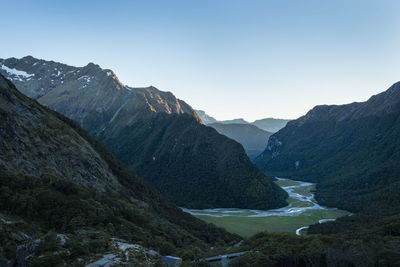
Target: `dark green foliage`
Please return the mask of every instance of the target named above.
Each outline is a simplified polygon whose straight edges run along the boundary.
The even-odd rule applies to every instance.
[[[400,238],[397,236],[376,234],[376,229],[367,231],[364,227],[364,230],[357,232],[344,232],[340,234],[330,235],[312,235],[300,237],[290,234],[280,234],[260,233],[246,240],[240,248],[241,251],[250,251],[250,253],[246,254],[233,262],[231,266],[317,266],[387,266],[378,264],[386,263],[390,266],[397,266],[400,262],[400,252],[398,248],[400,244]]]
[[[150,118],[144,118],[135,123],[132,127],[126,128],[114,137],[100,137],[116,156],[162,193],[170,200],[180,206],[191,208],[202,208],[227,207],[265,209],[285,206],[287,194],[262,173],[259,169],[250,162],[243,149],[238,143],[219,134],[215,130],[199,124],[192,116],[159,114]]]
[[[182,211],[137,177],[110,153],[103,144],[93,139],[73,121],[44,107],[18,92],[12,84],[0,76],[0,99],[2,106],[2,125],[8,129],[27,128],[25,114],[34,115],[36,127],[44,131],[30,133],[35,138],[36,134],[43,135],[36,141],[26,138],[22,142],[38,142],[43,146],[50,146],[53,151],[58,149],[56,145],[47,142],[51,137],[45,127],[51,127],[53,136],[61,136],[75,141],[75,145],[79,148],[81,143],[89,144],[102,159],[97,161],[106,169],[111,171],[120,184],[116,189],[102,192],[76,184],[49,173],[38,177],[10,171],[0,166],[0,212],[22,218],[30,225],[39,236],[51,230],[58,233],[66,233],[70,235],[69,250],[75,258],[80,254],[89,255],[106,251],[110,237],[117,237],[155,249],[162,253],[170,254],[197,247],[203,249],[213,246],[220,246],[237,241],[239,237],[206,223]],[[0,230],[0,244],[7,258],[13,258],[17,247],[22,241],[15,242],[12,236]],[[56,265],[52,250],[54,243],[50,238],[38,249],[46,255],[34,264],[39,265]],[[13,160],[13,155],[23,156],[23,150],[7,151],[7,142],[3,139],[0,143],[1,160],[4,165]],[[31,160],[46,166],[47,162],[41,158],[39,153],[38,157]],[[80,165],[85,166],[84,161],[81,165],[79,156],[72,159]],[[25,226],[18,231],[25,231],[30,228]],[[16,109],[14,105],[24,108]],[[10,118],[17,122],[12,124]],[[16,139],[21,137],[15,134]]]
[[[46,229],[53,229],[57,232],[70,233],[75,234],[83,229],[90,229],[103,232],[108,234],[100,239],[98,235],[85,245],[76,244],[72,247],[78,247],[77,255],[80,250],[95,253],[105,250],[110,236],[115,236],[156,249],[165,254],[177,253],[177,249],[185,248],[189,245],[204,247],[204,242],[222,245],[236,239],[233,235],[228,234],[224,231],[202,222],[182,212],[177,212],[174,221],[181,224],[187,219],[186,231],[157,216],[156,211],[144,207],[140,207],[140,203],[133,203],[118,196],[100,195],[93,191],[50,175],[46,175],[39,178],[0,170],[0,192],[10,192],[6,194],[0,194],[0,210],[12,215],[17,215]],[[45,238],[45,242],[39,246],[39,251],[52,251],[56,243],[54,233],[50,232]]]
[[[312,262],[320,262],[316,266],[323,266],[331,264],[346,266],[400,266],[400,223],[399,213],[400,209],[400,95],[399,84],[395,84],[388,91],[373,97],[367,102],[338,106],[326,106],[316,107],[304,117],[289,124],[271,137],[269,143],[270,147],[257,160],[257,164],[266,172],[273,175],[304,180],[318,183],[315,194],[319,203],[356,212],[354,216],[340,218],[334,222],[313,225],[308,229],[309,237],[293,238],[293,243],[303,247],[287,250],[290,246],[285,243],[280,244],[284,251],[283,261],[275,260],[271,265],[295,266]],[[263,257],[271,258],[271,246],[261,252],[258,262],[255,258],[247,258],[247,262],[254,262],[257,266]],[[323,241],[315,251],[304,251],[309,248],[310,240]],[[252,243],[251,247],[260,247],[262,244]],[[304,263],[297,255],[303,255]]]
[[[338,122],[328,121],[309,123],[299,127],[293,126],[288,126],[274,135],[282,144],[279,155],[273,158],[266,151],[263,158],[259,158],[258,164],[268,173],[320,183],[317,186],[316,197],[321,204],[337,207],[353,211],[360,211],[366,209],[378,209],[383,208],[397,210],[400,206],[400,112],[386,115],[365,117],[357,120],[350,120]],[[295,160],[301,162],[297,170],[295,167]]]
[[[93,136],[106,144],[116,156],[142,177],[153,185],[170,199],[180,205],[199,208],[204,207],[276,208],[285,205],[285,194],[280,188],[273,185],[271,180],[267,178],[249,161],[241,147],[236,143],[201,124],[196,112],[183,101],[176,99],[171,92],[162,92],[153,87],[141,88],[131,88],[120,83],[116,76],[94,64],[89,64],[81,69],[54,62],[39,60],[32,57],[26,57],[20,60],[10,58],[4,61],[8,66],[33,73],[36,80],[15,81],[18,87],[28,95],[37,99],[41,103],[79,122],[81,126]],[[94,78],[85,85],[85,90],[76,90],[81,83],[77,76],[69,75],[73,70]],[[49,75],[56,67],[64,74],[62,80]],[[174,188],[187,184],[185,190]],[[34,66],[39,62],[43,63],[44,67]],[[193,186],[198,186],[194,193]],[[47,123],[46,117],[42,119]]]
[[[96,136],[99,140],[104,142],[118,158],[172,201],[181,206],[196,208],[224,207],[253,208],[261,209],[282,207],[286,205],[285,199],[287,194],[262,173],[248,158],[240,144],[219,134],[215,130],[200,124],[194,117],[185,114],[177,115],[160,113],[148,116],[144,116],[130,127],[126,127],[114,135]],[[132,189],[128,194],[135,192],[135,198],[145,201],[153,201],[159,199],[143,182],[139,182],[137,178],[126,169],[100,142],[96,141],[76,123],[62,115],[36,103],[36,107],[51,116],[42,116],[44,121],[56,118],[65,123],[56,124],[60,131],[65,131],[62,127],[71,128],[90,143],[93,148],[99,153],[119,179],[120,184]],[[14,94],[24,101],[34,102],[14,89]]]

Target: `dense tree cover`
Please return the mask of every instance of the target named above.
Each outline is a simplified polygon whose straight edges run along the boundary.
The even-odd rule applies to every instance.
[[[269,233],[259,233],[244,241],[243,245],[236,251],[249,251],[252,253],[247,254],[236,261],[231,265],[236,266],[316,266],[400,266],[400,214],[391,215],[388,211],[375,212],[362,212],[352,216],[343,217],[333,222],[312,225],[307,231],[307,235],[297,236],[291,234]]]
[[[57,124],[60,135],[68,134],[71,129],[84,138],[102,158],[117,178],[119,183],[123,186],[117,194],[119,198],[131,201],[136,201],[145,205],[149,205],[150,208],[161,217],[189,232],[206,242],[217,242],[219,238],[217,232],[221,233],[221,237],[226,241],[236,240],[237,237],[222,230],[214,227],[208,226],[202,221],[188,214],[183,212],[177,207],[168,201],[158,192],[149,186],[144,181],[140,179],[122,163],[100,142],[93,138],[75,122],[68,118],[41,105],[35,101],[21,94],[9,80],[3,79],[11,89],[1,91],[6,99],[11,99],[11,95],[15,96],[27,106],[31,105],[40,110],[49,120],[55,118],[64,123]],[[12,155],[5,155],[8,157],[12,159]]]
[[[189,248],[201,248],[207,250],[209,245],[221,246],[237,240],[236,236],[227,233],[223,230],[195,219],[179,218],[179,213],[175,214],[178,218],[174,221],[179,222],[185,221],[189,225],[180,227],[166,220],[144,202],[132,201],[117,195],[105,195],[64,180],[50,174],[37,177],[0,170],[0,210],[5,214],[17,216],[46,231],[53,230],[60,233],[70,233],[74,235],[82,231],[96,233],[93,242],[105,242],[100,248],[105,249],[110,237],[122,238],[133,243],[139,243],[146,247],[155,249],[164,254],[180,253]],[[0,246],[9,247],[6,243]],[[94,252],[87,248],[88,252]],[[182,213],[183,217],[187,215]]]
[[[340,218],[334,222],[312,225],[308,230],[308,236],[299,238],[293,237],[291,243],[296,245],[295,249],[284,241],[281,245],[282,251],[276,253],[270,246],[277,239],[282,240],[282,236],[265,234],[253,237],[245,244],[253,248],[260,248],[261,253],[254,256],[241,259],[242,263],[253,263],[260,266],[263,259],[272,260],[271,265],[282,266],[308,265],[321,266],[331,265],[348,266],[400,266],[399,234],[400,188],[400,139],[399,84],[395,84],[388,91],[373,97],[365,103],[355,103],[343,106],[326,106],[316,107],[305,116],[289,124],[270,138],[269,146],[257,160],[257,164],[268,174],[277,176],[309,181],[317,183],[315,195],[319,203],[352,211],[356,215]],[[310,243],[320,244],[310,251]]]
[[[272,158],[266,151],[263,158],[259,158],[258,164],[268,173],[276,175],[317,182],[316,198],[322,204],[341,208],[356,212],[367,209],[391,209],[398,210],[400,203],[400,112],[385,115],[364,117],[356,120],[334,121],[324,121],[305,124],[299,127],[295,126],[286,127],[273,136],[283,143],[278,155]],[[295,162],[299,162],[297,168]]]
[[[231,207],[242,208],[257,208],[262,209],[278,207],[286,205],[285,199],[287,194],[262,173],[256,166],[251,163],[240,144],[219,134],[213,129],[200,124],[190,116],[184,115],[159,114],[149,118],[145,118],[137,122],[131,127],[127,128],[112,138],[106,137],[100,137],[116,156],[173,202],[180,206],[191,208]]]
[[[316,234],[299,237],[291,234],[258,233],[244,242],[240,249],[241,251],[246,250],[251,251],[233,262],[231,266],[283,266],[287,267],[296,266],[313,266],[317,267],[322,266],[398,266],[400,263],[400,252],[398,248],[400,245],[400,236],[391,233],[381,234],[378,229],[364,229],[358,232],[345,232],[338,234],[326,234],[324,235]]]

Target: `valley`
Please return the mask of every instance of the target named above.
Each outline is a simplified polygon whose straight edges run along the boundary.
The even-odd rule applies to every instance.
[[[289,197],[286,201],[290,204],[283,208],[267,210],[235,209],[230,208],[224,209],[205,209],[201,210],[195,209],[182,209],[185,211],[206,222],[215,224],[216,226],[224,228],[230,232],[237,234],[243,237],[248,237],[257,233],[265,231],[270,232],[287,232],[299,235],[304,233],[304,231],[310,224],[322,223],[351,214],[348,211],[332,208],[325,207],[318,204],[314,197],[315,184],[311,183],[282,178],[276,178],[275,183],[287,192]]]
[[[109,267],[113,266],[176,267],[382,267],[400,266],[400,54],[397,49],[400,45],[400,1],[113,1],[2,1],[3,40],[0,44],[0,267]]]

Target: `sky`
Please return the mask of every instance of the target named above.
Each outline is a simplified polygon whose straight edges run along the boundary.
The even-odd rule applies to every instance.
[[[241,118],[251,121],[268,117],[293,119],[303,115],[316,104],[342,104],[357,101],[365,101],[372,95],[385,90],[400,78],[400,0],[337,0],[333,1],[315,0],[200,0],[145,0],[141,1],[101,0],[34,0],[0,0],[1,16],[0,58],[31,56],[43,59],[56,61],[75,66],[85,66],[91,61],[106,69],[112,69],[124,84],[134,87],[154,86],[163,91],[170,91],[196,109],[201,109],[219,120]]]

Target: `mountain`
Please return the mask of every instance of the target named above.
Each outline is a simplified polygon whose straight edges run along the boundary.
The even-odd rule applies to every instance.
[[[248,124],[250,123],[245,120],[241,118],[237,118],[239,119],[226,120],[222,121],[218,121],[218,123],[225,124]]]
[[[368,211],[384,211],[388,213],[398,212],[400,208],[400,201],[399,197],[400,185],[400,83],[396,83],[386,91],[371,97],[368,101],[343,105],[329,105],[316,106],[305,115],[296,120],[289,122],[286,127],[270,137],[267,148],[256,160],[257,164],[266,172],[272,175],[290,177],[320,183],[317,185],[316,198],[321,204],[337,207],[355,212]]]
[[[276,132],[285,127],[286,125],[290,120],[282,119],[269,118],[265,118],[265,119],[256,120],[250,124],[257,126],[259,128],[269,132]]]
[[[220,133],[236,141],[242,145],[246,152],[246,153],[252,160],[262,153],[266,147],[269,138],[272,134],[285,126],[289,120],[269,118],[257,120],[251,123],[241,118],[230,120],[218,121],[214,118],[206,114],[205,111],[200,110],[196,110],[196,112],[199,116],[200,120],[206,125],[216,129]]]
[[[0,59],[0,72],[13,81],[22,92],[52,109],[76,121],[94,137],[104,143],[119,159],[173,202],[183,207],[196,208],[229,207],[267,209],[286,205],[286,193],[262,173],[257,167],[252,164],[239,144],[219,134],[214,130],[201,124],[201,120],[191,107],[168,92],[163,92],[153,87],[133,88],[122,84],[111,70],[104,70],[92,63],[84,67],[74,67],[50,61],[39,60],[30,56],[19,59]]]
[[[286,125],[290,120],[283,119],[267,118],[256,120],[253,122],[249,122],[241,118],[237,119],[218,121],[214,118],[205,113],[205,111],[200,110],[196,110],[196,112],[199,116],[202,122],[207,125],[212,123],[229,124],[247,124],[254,125],[263,130],[269,132],[276,132],[286,126]]]
[[[200,110],[196,110],[196,112],[203,123],[215,129],[220,133],[236,141],[242,145],[245,150],[247,155],[252,159],[254,159],[264,151],[266,147],[269,138],[272,134],[285,126],[289,120],[269,118],[257,120],[253,122],[248,122],[242,118],[238,119],[219,121],[205,113],[205,111]]]
[[[215,129],[220,133],[236,141],[242,145],[246,152],[248,156],[252,159],[256,157],[263,152],[267,145],[268,139],[273,133],[262,130],[257,127],[257,126],[249,124],[230,124],[214,123],[206,125]]]
[[[205,113],[205,111],[201,110],[195,110],[196,114],[197,113],[203,124],[208,124],[213,123],[218,121],[214,118]]]
[[[397,205],[399,188],[387,178],[380,185],[385,197],[372,199],[366,197],[362,200],[366,207],[381,204],[384,198],[393,205],[382,205],[380,211],[372,209],[339,219],[335,221],[311,226],[306,236],[298,237],[292,234],[269,233],[263,232],[232,246],[240,238],[205,223],[183,212],[139,179],[120,162],[99,142],[94,139],[76,123],[19,93],[13,84],[0,75],[0,183],[0,266],[62,266],[135,265],[162,266],[160,255],[178,255],[186,260],[185,265],[210,253],[216,254],[249,251],[231,262],[232,266],[398,266],[400,262],[400,215],[392,208]],[[363,105],[367,118],[360,114],[345,117],[350,120],[348,127],[360,119],[381,118],[372,121],[373,125],[367,127],[359,121],[352,134],[363,137],[366,131],[376,127],[380,130],[394,126],[393,119],[399,113],[397,101],[399,88],[398,84],[392,88],[392,94],[377,98],[375,103]],[[385,137],[372,134],[384,146],[389,146],[387,151],[380,151],[387,160],[386,170],[397,167],[396,150],[399,130],[396,125],[392,132],[387,131]],[[374,153],[358,158],[362,161],[369,157],[376,157],[368,162],[381,169],[379,158]],[[324,116],[314,115],[297,127],[321,121]],[[377,149],[381,147],[362,138],[357,145],[364,151],[366,143]],[[351,160],[353,155],[359,157],[358,150],[354,148],[348,155]],[[329,113],[328,120],[338,118],[337,112]],[[354,184],[353,189],[356,193],[359,185]],[[183,115],[193,121],[192,117]],[[161,116],[169,116],[166,112]]]
[[[11,82],[0,75],[0,184],[0,265],[37,266],[81,265],[94,259],[101,253],[117,253],[114,245],[124,244],[131,247],[155,249],[163,254],[180,253],[191,248],[206,250],[211,246],[237,241],[238,237],[207,224],[183,212],[138,178],[111,154],[102,144],[91,137],[73,121],[43,106],[20,93]],[[126,251],[127,257],[140,257]]]
[[[103,132],[107,133],[117,131],[122,127],[133,124],[143,113],[150,114],[162,113],[175,114],[188,114],[200,121],[196,113],[188,104],[176,98],[172,93],[159,91],[155,87],[133,88],[123,85],[112,71],[107,69],[103,70],[98,65],[91,63],[84,67],[74,67],[51,61],[40,60],[28,56],[20,59],[12,58],[0,60],[0,73],[15,83],[22,93],[59,112],[76,121],[93,135],[98,135]]]

